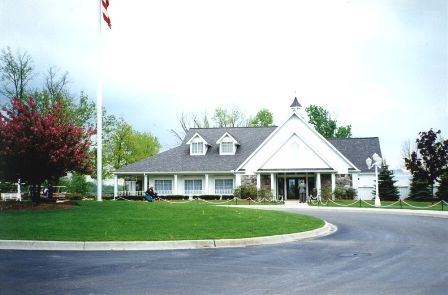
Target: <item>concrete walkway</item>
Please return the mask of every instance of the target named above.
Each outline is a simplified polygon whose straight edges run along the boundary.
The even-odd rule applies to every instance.
[[[291,201],[286,203],[283,205],[238,205],[238,207],[247,208],[269,210],[280,210],[282,211],[290,209],[298,209],[300,213],[304,213],[308,211],[317,211],[315,210],[338,212],[361,212],[369,214],[370,213],[390,214],[399,215],[424,216],[429,217],[433,217],[448,218],[448,211],[424,210],[420,209],[416,210],[408,209],[397,209],[371,208],[361,207],[363,208],[351,207],[344,207],[311,206],[310,205]]]

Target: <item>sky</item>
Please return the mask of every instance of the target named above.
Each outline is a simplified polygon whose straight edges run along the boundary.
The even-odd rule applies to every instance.
[[[102,74],[105,107],[108,112],[121,117],[139,131],[149,132],[158,137],[164,150],[176,146],[177,140],[169,130],[180,129],[178,118],[181,112],[212,115],[216,107],[237,108],[248,116],[253,116],[264,107],[274,113],[274,123],[279,126],[287,119],[291,111],[289,107],[295,96],[304,107],[312,104],[324,106],[341,125],[351,124],[354,137],[379,137],[383,155],[392,168],[401,168],[401,145],[407,140],[415,141],[420,131],[441,128],[443,136],[448,137],[448,0],[371,0],[235,1],[196,1],[110,0],[109,13],[112,23],[111,31],[104,23],[100,35],[98,1],[88,0],[67,1],[53,0],[0,0],[0,49],[10,46],[14,50],[25,50],[32,56],[37,74],[34,81],[38,87],[50,65],[69,72],[71,93],[83,91],[95,102],[98,76]]]

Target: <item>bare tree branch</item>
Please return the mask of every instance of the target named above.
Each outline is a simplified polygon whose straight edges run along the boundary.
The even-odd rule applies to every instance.
[[[22,53],[18,50],[14,56],[10,47],[1,50],[0,59],[0,78],[3,83],[2,87],[0,89],[0,93],[9,98],[15,97],[22,98],[26,97],[28,83],[33,79],[33,61],[30,55],[25,51]]]

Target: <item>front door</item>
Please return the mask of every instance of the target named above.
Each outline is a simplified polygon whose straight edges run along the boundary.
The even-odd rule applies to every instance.
[[[300,185],[301,181],[303,181],[306,188],[306,178],[304,177],[295,177],[293,178],[287,178],[287,199],[290,200],[299,200],[300,198],[300,193],[303,188],[301,190]],[[303,192],[305,194],[306,192],[307,191]]]

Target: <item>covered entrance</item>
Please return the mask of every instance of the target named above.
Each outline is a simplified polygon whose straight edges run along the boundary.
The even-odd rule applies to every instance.
[[[315,175],[290,175],[287,174],[283,175],[277,175],[277,182],[278,194],[280,198],[284,198],[286,200],[297,200],[306,201],[306,197],[317,191],[316,186]]]

